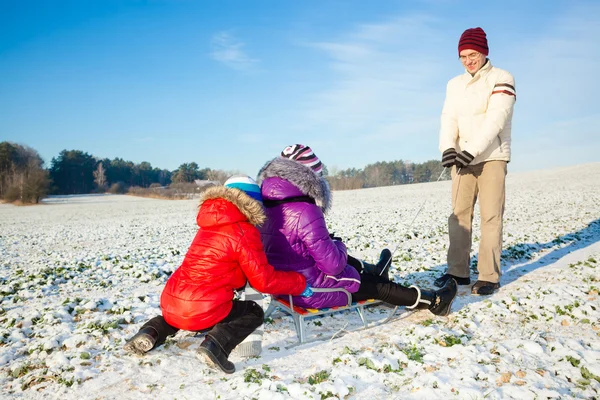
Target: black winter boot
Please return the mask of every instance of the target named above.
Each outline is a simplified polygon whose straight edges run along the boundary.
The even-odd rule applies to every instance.
[[[422,290],[416,286],[410,286],[418,291],[418,295],[417,300],[413,306],[408,306],[407,309],[429,309],[433,314],[441,316],[447,316],[450,312],[452,303],[457,293],[457,282],[453,279],[449,279],[442,288],[436,291],[430,291]]]
[[[207,335],[203,342],[201,344],[198,350],[198,354],[203,355],[209,366],[213,367],[217,367],[227,374],[233,374],[235,371],[235,365],[228,360],[228,356],[217,342]]]
[[[440,277],[434,281],[434,285],[437,287],[443,287],[446,283],[448,280],[452,279],[456,280],[457,284],[460,285],[469,285],[471,281],[470,282],[470,277],[458,277],[454,275],[450,274],[445,274]]]
[[[376,264],[372,264],[365,262],[367,261],[359,260],[357,261],[360,262],[363,272],[372,275],[379,276],[385,280],[389,282],[389,276],[388,271],[391,264],[392,253],[389,249],[385,248],[381,252],[379,260]]]
[[[382,276],[385,280],[389,281],[389,269],[391,265],[392,253],[389,249],[385,248],[381,251],[379,262],[376,265],[376,271],[377,275]]]
[[[151,350],[155,345],[158,339],[158,332],[153,328],[148,326],[143,328],[126,343],[123,348],[126,351],[130,353],[134,353],[138,355],[142,355]]]

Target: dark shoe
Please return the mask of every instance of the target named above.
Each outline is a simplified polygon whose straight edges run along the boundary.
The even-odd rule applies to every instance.
[[[447,280],[444,286],[440,289],[436,291],[430,291],[422,290],[415,286],[411,286],[411,288],[415,288],[418,292],[417,302],[412,306],[406,307],[410,309],[414,308],[421,309],[429,309],[433,314],[441,316],[447,316],[450,312],[452,303],[457,293],[457,283],[453,278]]]
[[[228,357],[219,345],[209,337],[207,336],[201,344],[197,352],[204,357],[208,365],[214,368],[218,367],[220,369],[224,372],[228,374],[233,374],[235,371],[235,365],[227,359]]]
[[[437,287],[443,287],[446,283],[446,282],[452,278],[455,280],[458,285],[469,285],[471,282],[469,277],[464,278],[455,276],[450,274],[445,274],[440,277],[434,281],[434,285]]]
[[[361,260],[357,260],[360,264],[361,268],[363,272],[361,273],[377,276],[382,278],[386,281],[389,281],[389,277],[388,273],[389,267],[391,263],[392,254],[390,250],[386,248],[381,252],[379,260],[376,264],[370,264],[365,261]]]
[[[123,347],[124,350],[130,353],[134,353],[138,355],[142,355],[151,350],[155,345],[157,341],[158,337],[158,332],[154,328],[150,327],[144,327],[126,343]]]
[[[484,281],[480,281],[478,280],[473,286],[471,292],[472,294],[477,295],[489,295],[493,294],[496,290],[500,288],[500,284],[499,283],[495,283]]]
[[[379,260],[375,267],[376,274],[380,276],[389,282],[389,268],[391,265],[392,253],[389,249],[385,248],[381,252]]]

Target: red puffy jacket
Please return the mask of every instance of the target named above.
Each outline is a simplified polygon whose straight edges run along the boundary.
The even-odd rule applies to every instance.
[[[265,215],[261,205],[240,190],[218,186],[209,189],[204,192],[197,219],[199,229],[181,265],[169,278],[161,295],[161,309],[166,322],[179,329],[195,331],[211,327],[226,317],[231,309],[235,289],[243,287],[247,281],[258,291],[271,294],[300,294],[306,286],[305,278],[301,274],[293,272],[276,271],[268,262],[256,226],[264,223]]]

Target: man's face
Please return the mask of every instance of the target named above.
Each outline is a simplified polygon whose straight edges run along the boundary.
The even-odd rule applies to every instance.
[[[465,49],[459,53],[459,57],[463,65],[467,70],[471,74],[475,74],[485,63],[486,59],[485,55],[474,50],[469,49]]]

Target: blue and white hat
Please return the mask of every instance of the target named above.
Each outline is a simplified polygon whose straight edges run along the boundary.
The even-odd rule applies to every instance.
[[[224,184],[225,187],[238,189],[244,192],[249,196],[255,200],[262,202],[262,197],[261,193],[260,188],[254,179],[248,176],[244,175],[231,176]]]

